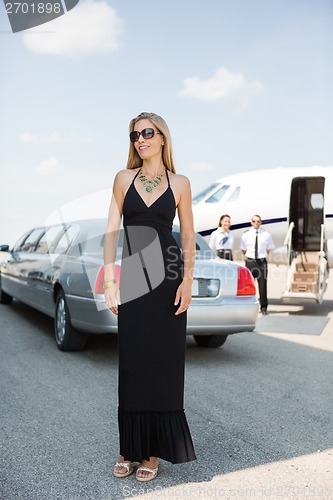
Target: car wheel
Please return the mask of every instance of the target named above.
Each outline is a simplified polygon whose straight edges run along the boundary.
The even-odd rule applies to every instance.
[[[58,295],[56,302],[54,323],[55,325],[55,337],[58,348],[63,351],[78,351],[84,349],[86,342],[86,335],[74,329],[71,324],[69,312],[64,292],[62,290]]]
[[[0,303],[3,304],[11,304],[13,299],[12,296],[11,296],[4,292],[1,286],[1,275],[0,277]]]
[[[223,345],[227,339],[228,335],[193,335],[194,339],[199,346],[204,347],[213,347],[211,348],[219,347]]]

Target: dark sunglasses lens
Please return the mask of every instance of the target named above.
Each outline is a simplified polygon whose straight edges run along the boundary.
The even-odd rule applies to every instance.
[[[147,129],[142,130],[142,132],[141,132],[144,139],[150,139],[154,137],[154,129],[150,128],[145,128]]]
[[[140,134],[139,132],[135,131],[134,131],[130,133],[129,137],[131,142],[135,142],[139,140]]]

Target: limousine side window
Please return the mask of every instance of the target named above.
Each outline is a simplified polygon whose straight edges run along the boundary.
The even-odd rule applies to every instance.
[[[90,238],[87,239],[81,242],[81,253],[85,255],[100,255],[102,251],[103,253],[104,237],[104,233],[101,234],[101,235]]]
[[[33,251],[37,242],[46,229],[43,228],[37,228],[32,231],[28,237],[24,242],[21,248],[22,253],[23,252],[29,252]]]
[[[53,226],[47,229],[43,236],[42,236],[38,242],[35,252],[42,253],[48,253],[57,237],[58,240],[61,232],[62,234],[64,231],[64,227],[61,225],[56,225],[58,226]]]
[[[196,256],[203,255],[208,259],[215,258],[215,254],[208,245],[203,238],[199,235],[197,235],[196,238]],[[176,231],[173,231],[173,236],[176,242],[181,250],[180,232]]]
[[[17,252],[20,251],[23,244],[31,232],[32,231],[28,231],[22,236],[20,238],[14,245],[12,250],[13,252]]]
[[[68,227],[68,228],[60,239],[52,253],[61,254],[65,252],[66,252],[74,238],[75,238],[79,231],[79,227],[77,225],[73,225]]]

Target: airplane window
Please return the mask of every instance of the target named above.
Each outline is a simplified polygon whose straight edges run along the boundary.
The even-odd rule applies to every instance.
[[[204,198],[210,193],[216,189],[220,184],[218,183],[214,183],[205,189],[195,196],[193,197],[192,202],[193,204],[197,204],[199,202]]]
[[[220,201],[228,190],[229,190],[230,186],[228,185],[224,185],[219,189],[206,200],[204,201],[207,203],[216,203]]]
[[[227,201],[228,202],[233,202],[237,200],[238,200],[240,192],[240,187],[237,187],[229,197]]]
[[[324,198],[322,193],[312,193],[311,196],[311,201],[310,199],[311,207],[314,209],[323,209],[324,205]]]

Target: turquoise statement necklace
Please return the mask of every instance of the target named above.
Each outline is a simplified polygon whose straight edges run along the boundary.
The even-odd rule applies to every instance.
[[[154,179],[150,180],[142,173],[142,169],[140,167],[140,170],[138,176],[146,191],[147,192],[151,192],[161,181],[163,176],[163,172],[155,177]]]

